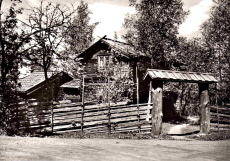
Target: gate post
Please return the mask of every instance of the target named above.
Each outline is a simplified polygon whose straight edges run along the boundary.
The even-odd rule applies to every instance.
[[[209,101],[209,97],[208,92],[209,84],[207,83],[201,83],[197,84],[199,85],[199,99],[200,115],[200,133],[207,134],[210,132],[210,107],[208,105]]]
[[[163,81],[157,80],[159,81],[154,80],[153,82],[152,80],[152,90],[151,88],[152,96],[152,104],[153,102],[152,109],[152,135],[159,135],[161,134],[162,126],[162,120],[163,112],[162,114],[163,98]]]

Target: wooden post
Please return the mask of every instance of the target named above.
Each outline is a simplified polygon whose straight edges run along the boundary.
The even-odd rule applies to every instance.
[[[159,81],[152,81],[152,101],[153,105],[152,112],[152,135],[159,135],[161,134],[162,124],[162,120],[163,112],[162,114],[163,98],[163,81],[157,80]]]
[[[208,106],[209,98],[208,92],[209,84],[205,83],[200,83],[198,84],[199,86],[199,96],[200,112],[200,133],[207,134],[210,132],[210,107]]]
[[[54,117],[53,109],[54,95],[54,82],[49,82],[48,80],[47,89],[48,90],[50,87],[51,89],[51,99],[49,99],[48,95],[47,97],[47,101],[45,101],[49,104],[47,105],[50,105],[50,100],[52,102],[51,107],[51,133],[53,133],[54,125],[54,120],[53,115]],[[47,91],[47,93],[48,94],[49,91]]]
[[[54,125],[54,117],[53,106],[53,102],[52,100],[51,111],[51,133],[53,133]]]
[[[149,88],[149,95],[148,102],[148,106],[152,106],[150,105],[152,102],[152,81],[150,81]]]
[[[81,120],[81,132],[83,132],[84,118],[84,105],[85,107],[84,100],[84,95],[85,85],[84,80],[85,82],[84,77],[85,77],[83,73],[82,80],[82,107]]]
[[[107,95],[108,107],[108,115],[107,113],[108,119],[108,129],[110,135],[111,133],[111,114],[110,99],[110,89],[111,91],[110,86],[110,76],[108,76],[108,88],[107,93],[108,91]]]
[[[139,106],[139,85],[138,70],[138,65],[136,65],[136,82],[137,92],[136,90],[137,98],[137,108],[138,112],[137,116],[138,120],[138,130],[140,134],[141,128],[140,121]]]

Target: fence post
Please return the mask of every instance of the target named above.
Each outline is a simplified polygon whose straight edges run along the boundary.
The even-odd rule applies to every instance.
[[[85,84],[84,80],[85,82],[84,77],[85,77],[83,73],[82,80],[82,107],[81,120],[81,132],[83,132],[83,128],[84,122],[83,123],[84,119],[84,105],[85,107],[84,102],[84,92],[85,88]]]
[[[140,134],[141,128],[140,121],[139,106],[139,85],[138,70],[138,65],[136,65],[136,80],[137,94],[137,108],[138,112],[137,116],[138,120],[138,130]]]
[[[54,122],[54,118],[53,107],[53,103],[52,101],[51,110],[51,133],[53,133]]]
[[[108,75],[108,91],[107,89],[108,92],[107,97],[108,101],[107,99],[108,103],[108,115],[107,113],[108,119],[108,125],[109,135],[111,132],[111,113],[110,100],[110,78]]]
[[[162,120],[163,112],[162,114],[163,98],[163,81],[159,80],[160,81],[153,81],[152,84],[152,104],[153,102],[152,109],[152,135],[159,135],[161,134],[162,126]]]
[[[218,128],[218,134],[220,132],[219,127],[219,108],[217,104],[217,116]]]
[[[199,97],[200,103],[199,102],[200,112],[200,133],[208,134],[210,131],[210,107],[208,105],[209,101],[209,97],[208,92],[209,84],[205,83],[198,83],[199,87],[199,95],[200,99]]]
[[[19,99],[17,95],[16,100],[16,127],[18,131],[20,128],[19,115],[19,109],[20,111],[19,106]]]

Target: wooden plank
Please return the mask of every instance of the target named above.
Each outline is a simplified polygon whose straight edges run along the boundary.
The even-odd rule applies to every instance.
[[[79,111],[65,111],[67,112],[56,113],[55,112],[54,117],[58,117],[56,118],[61,117],[69,116],[76,115],[76,116],[82,113]]]
[[[76,114],[77,117],[79,113],[80,114],[82,113],[79,111],[72,110],[74,111],[62,111],[56,112],[55,110],[54,115],[54,117],[64,116],[67,115]],[[105,111],[107,110],[103,111],[89,112],[89,111],[84,114],[84,117],[91,117],[103,115],[107,115],[107,111]],[[134,113],[131,111],[135,111],[132,109],[127,109],[127,111],[125,110],[124,112],[122,109],[118,111],[111,111],[111,115],[116,116],[117,113],[118,115],[121,114],[122,116],[122,113],[129,112]],[[141,115],[142,113],[146,113],[144,108],[144,110],[141,109],[140,111]],[[125,115],[124,113],[123,115]]]
[[[230,107],[222,106],[210,106],[211,109],[226,110],[230,110]]]
[[[56,117],[58,116],[56,116],[54,117],[54,121],[59,121],[69,119],[80,119],[81,118],[81,114],[76,115],[74,114],[71,115],[61,116]]]
[[[86,121],[85,119],[84,123],[84,126],[93,126],[93,125],[95,126],[105,124],[109,123],[108,122],[107,118],[103,119],[105,120],[100,119],[97,121],[90,121],[92,120]],[[116,122],[115,123],[125,122],[137,120],[137,117],[135,116],[130,116],[132,117],[127,117],[121,118],[111,119],[111,123],[112,123]],[[69,119],[71,120],[66,121],[68,120],[63,121],[65,120],[59,122],[55,122],[54,125],[55,126],[65,125],[72,124],[72,122],[79,122],[79,119]],[[141,114],[140,120],[145,120],[145,114],[143,117]]]
[[[78,108],[64,108],[63,109],[59,109],[59,110],[56,109],[54,110],[54,114],[59,113],[63,113],[73,111],[71,112],[75,111],[73,112],[77,111],[75,112],[80,111],[81,111],[81,107],[80,109]]]
[[[54,125],[55,126],[69,124],[75,123],[79,123],[80,125],[81,119],[82,118],[67,118],[69,119],[55,120],[53,121]]]
[[[85,111],[88,112],[92,110],[93,111],[97,111],[108,110],[108,108],[105,104],[104,107],[93,106],[95,107],[93,108],[89,106],[85,106]],[[80,106],[74,107],[76,106],[68,106],[64,107],[56,108],[54,106],[54,112],[61,111],[66,111],[72,109],[78,108],[78,109],[82,108]],[[111,106],[111,111],[118,109],[118,110],[124,108],[125,108],[129,109],[133,107],[134,110],[136,107],[135,105],[129,105],[127,106]],[[144,108],[142,103],[141,105],[140,103],[140,108],[141,110],[143,106],[144,109],[147,108],[147,104],[144,104]],[[117,108],[112,108],[115,107]]]
[[[138,121],[134,121],[136,122],[129,122],[117,124],[116,124],[111,127],[118,128],[123,128],[135,126],[138,127],[139,124]],[[150,122],[140,121],[141,128],[143,126],[151,126]]]
[[[43,122],[38,122],[40,123],[36,122],[20,122],[20,127],[31,127],[44,126],[45,125],[50,126],[50,121],[45,121]]]
[[[218,110],[219,115],[220,114],[223,114],[230,115],[230,111],[220,111]],[[217,113],[217,111],[213,111],[211,110],[212,113]]]
[[[229,128],[230,130],[230,124],[219,124],[219,128]],[[218,127],[218,124],[215,124],[211,123],[211,127]]]
[[[219,120],[219,124],[230,124],[230,120],[229,119],[227,120]],[[211,123],[218,123],[218,120],[216,119],[211,119]]]
[[[119,118],[111,119],[111,123],[115,123],[126,122],[134,120],[137,120],[137,117],[136,116],[133,116],[129,117]],[[107,120],[100,120],[102,121],[87,122],[86,122],[83,124],[87,126],[91,125],[106,124],[107,124]],[[142,116],[141,116],[140,119],[146,119],[141,117],[144,117]]]
[[[54,109],[57,109],[69,107],[77,107],[81,108],[81,104],[79,103],[70,103],[66,104],[59,104],[54,106]]]
[[[124,127],[120,127],[115,129],[115,131],[124,130],[135,129],[139,130],[138,126],[128,126]],[[142,127],[141,125],[141,130],[148,130],[146,129],[151,130],[151,127],[153,126],[149,125],[143,125]]]
[[[218,116],[219,115],[221,117],[225,117],[230,118],[230,115],[223,114],[219,113],[215,113],[211,112],[210,114],[213,116]]]
[[[102,104],[104,105],[99,105],[89,106],[85,106],[85,110],[93,110],[98,109],[96,110],[108,109],[108,105],[106,104]],[[115,105],[117,104],[113,105],[113,103],[111,106],[111,110],[114,109],[126,108],[137,107],[137,105],[136,104],[128,105]],[[148,105],[146,102],[145,104],[141,104],[139,105],[140,107],[144,106],[148,106]]]
[[[76,132],[79,131],[80,132],[81,131],[81,127],[79,126],[80,127],[76,127],[68,125],[64,125],[62,126],[54,126],[53,131],[56,132],[63,132],[76,131]]]
[[[117,118],[129,116],[137,116],[138,118],[138,114],[136,110],[135,112],[123,113],[119,113],[111,115],[111,118]],[[146,115],[146,112],[145,111],[141,111],[140,110],[139,115]]]
[[[127,108],[118,109],[114,110],[111,110],[111,113],[119,113],[130,112],[134,111],[138,112],[137,109],[137,107],[131,108],[127,107]],[[144,107],[140,107],[139,110],[140,111],[145,111],[150,107],[145,106]]]

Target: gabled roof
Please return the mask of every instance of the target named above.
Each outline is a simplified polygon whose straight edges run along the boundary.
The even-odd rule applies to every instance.
[[[23,78],[19,79],[19,81],[21,85],[20,89],[19,87],[19,92],[27,93],[27,94],[31,93],[44,85],[45,85],[45,79],[44,72],[36,71]],[[69,80],[70,80],[74,79],[66,73],[64,72],[47,72],[48,78],[48,79],[53,80],[58,77],[62,77],[61,76],[65,77]]]
[[[75,60],[80,58],[84,58],[83,59],[82,61],[84,62],[92,58],[94,54],[101,50],[112,50],[116,51],[116,53],[120,56],[125,58],[130,59],[138,57],[146,57],[146,55],[135,50],[133,47],[126,43],[110,39],[105,36],[103,37],[93,44],[83,52],[76,57]]]
[[[80,79],[73,79],[72,81],[65,83],[62,85],[60,86],[63,88],[80,88],[80,83],[81,83]]]
[[[216,83],[218,82],[211,74],[207,73],[189,72],[180,71],[164,70],[152,69],[148,69],[143,79],[146,79],[146,77],[149,77],[154,80],[161,80],[177,82],[181,82],[196,83]]]
[[[111,48],[111,49],[116,51],[121,52],[121,53],[124,57],[131,58],[141,56],[145,56],[145,54],[139,52],[134,49],[133,47],[126,43],[110,39],[106,38],[103,38],[102,41],[109,45]]]

